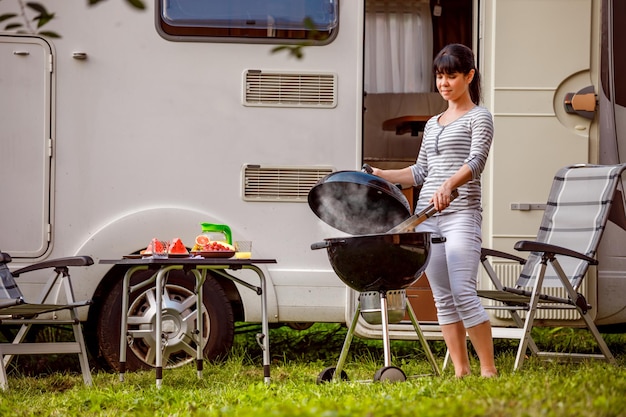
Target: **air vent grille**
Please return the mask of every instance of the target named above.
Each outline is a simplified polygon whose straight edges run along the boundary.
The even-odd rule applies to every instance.
[[[518,278],[522,268],[519,264],[499,263],[493,262],[494,269],[504,286],[511,287],[515,287]],[[535,317],[539,320],[543,319],[548,320],[577,320],[581,316],[572,310],[556,310],[544,309],[538,310]],[[562,298],[567,298],[567,294],[565,290],[561,288],[544,288],[543,292],[549,295]],[[495,310],[495,317],[502,319],[511,319],[510,314],[504,310]],[[588,292],[585,285],[589,280],[585,280],[579,291],[584,294]],[[520,317],[525,318],[527,312],[519,311]],[[489,300],[490,305],[499,305],[498,302]]]
[[[249,106],[329,108],[336,108],[336,82],[337,78],[335,74],[301,73],[288,73],[266,72],[258,70],[249,70],[245,72],[244,93],[244,105]]]
[[[243,178],[243,199],[247,201],[265,201],[306,202],[309,191],[320,179],[334,171],[329,167],[262,167],[258,165],[248,165],[244,167]]]

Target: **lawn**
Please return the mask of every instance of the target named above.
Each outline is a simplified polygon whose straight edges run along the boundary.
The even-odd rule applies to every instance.
[[[496,341],[497,363],[501,376],[488,380],[475,375],[458,380],[448,368],[441,377],[433,376],[417,342],[392,341],[393,364],[401,368],[409,377],[406,382],[394,383],[371,382],[374,372],[383,365],[381,341],[354,339],[345,369],[351,381],[316,384],[317,375],[327,366],[335,366],[346,329],[338,325],[315,325],[310,330],[298,332],[285,327],[271,330],[272,351],[271,384],[264,384],[260,349],[254,340],[255,327],[241,327],[231,356],[220,364],[205,364],[203,379],[197,379],[193,365],[164,372],[163,387],[156,389],[153,371],[128,373],[123,384],[115,373],[100,370],[94,372],[94,387],[85,387],[77,369],[29,378],[14,369],[10,377],[11,390],[0,394],[0,415],[25,416],[317,416],[325,417],[344,416],[378,417],[399,416],[626,416],[626,335],[612,334],[605,336],[618,361],[617,367],[602,362],[564,363],[543,362],[530,357],[520,371],[512,372],[516,342]],[[591,349],[585,334],[569,328],[557,332],[539,331],[535,338],[540,345],[547,343],[565,349]],[[441,364],[445,350],[441,342],[431,342],[433,351]]]

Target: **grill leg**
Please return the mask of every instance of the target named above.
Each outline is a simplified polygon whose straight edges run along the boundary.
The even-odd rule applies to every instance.
[[[407,312],[416,332],[424,350],[427,357],[431,365],[434,372],[437,376],[441,375],[438,365],[430,348],[422,332],[411,304],[407,301]]]
[[[384,366],[386,367],[391,366],[390,343],[389,338],[388,319],[387,300],[387,296],[385,291],[381,291],[380,296],[381,314],[383,339],[384,355]]]
[[[356,308],[351,325],[346,335],[340,356],[333,376],[333,380],[340,380],[341,378],[343,367],[347,358],[350,346],[359,317],[361,308],[360,307],[360,301],[359,301]]]

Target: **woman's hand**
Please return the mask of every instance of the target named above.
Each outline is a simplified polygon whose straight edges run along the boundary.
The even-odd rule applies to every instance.
[[[378,176],[382,176],[382,174],[383,170],[378,168],[373,167],[368,164],[363,164],[362,169],[363,171],[372,175]]]
[[[437,211],[441,211],[448,207],[453,199],[452,194],[454,190],[456,190],[464,184],[471,180],[472,176],[472,172],[467,164],[463,164],[459,170],[451,177],[444,181],[437,191],[434,193],[429,202],[434,204],[434,206]]]
[[[444,183],[433,195],[429,202],[434,204],[434,208],[438,211],[442,211],[450,205],[451,199],[452,189],[450,188]]]

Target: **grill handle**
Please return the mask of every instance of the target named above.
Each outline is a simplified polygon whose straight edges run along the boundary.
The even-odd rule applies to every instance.
[[[348,244],[346,239],[332,239],[330,240],[326,240],[322,242],[318,242],[311,244],[311,249],[313,250],[329,248],[335,246],[340,246]]]
[[[421,211],[413,215],[407,219],[395,226],[386,233],[391,234],[398,233],[402,233],[410,231],[413,231],[415,227],[421,223],[434,215],[437,211],[434,207],[434,203],[432,203]],[[450,196],[450,201],[454,200],[458,196],[458,192],[455,188],[452,192]]]
[[[330,247],[330,243],[328,241],[324,241],[322,242],[318,242],[311,244],[311,249],[314,250],[322,249]]]

